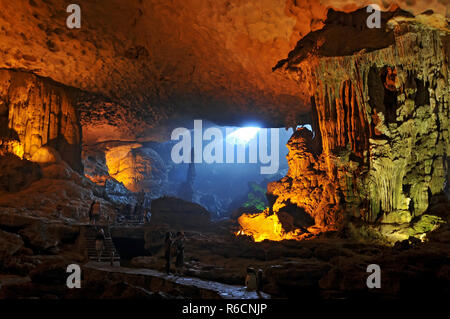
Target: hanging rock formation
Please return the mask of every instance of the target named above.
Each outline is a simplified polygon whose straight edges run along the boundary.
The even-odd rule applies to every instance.
[[[83,172],[81,161],[81,129],[77,113],[72,102],[74,98],[73,91],[48,79],[44,79],[29,73],[6,70],[0,70],[0,153],[13,153],[21,158],[34,161],[41,162],[46,160],[54,161],[60,157],[78,172]]]
[[[280,62],[277,67],[281,67],[301,85],[308,83],[313,107],[313,128],[316,135],[314,140],[302,129],[296,132],[287,145],[290,151],[288,157],[290,169],[288,175],[280,181],[270,184],[267,191],[275,197],[273,211],[279,211],[289,201],[302,208],[314,218],[317,226],[332,228],[345,218],[353,216],[369,222],[393,223],[397,224],[415,222],[425,216],[431,197],[444,191],[447,174],[447,159],[450,152],[449,119],[449,83],[448,70],[450,37],[446,22],[438,19],[435,15],[422,15],[415,18],[400,11],[383,14],[382,29],[368,29],[365,25],[364,10],[349,15],[343,13],[331,12],[324,28],[307,36],[298,43],[296,49],[289,54],[289,58]],[[335,39],[345,37],[346,45],[333,45]],[[314,149],[309,148],[315,143],[319,146]]]

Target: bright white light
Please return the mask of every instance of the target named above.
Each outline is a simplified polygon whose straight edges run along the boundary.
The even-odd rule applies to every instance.
[[[227,141],[228,142],[234,144],[246,144],[252,139],[256,136],[260,128],[256,127],[243,127],[245,128],[240,128],[235,131],[231,133],[226,137]]]

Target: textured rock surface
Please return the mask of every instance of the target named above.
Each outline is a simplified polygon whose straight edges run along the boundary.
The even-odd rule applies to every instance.
[[[42,174],[40,166],[37,164],[20,158],[13,154],[7,154],[4,156],[0,156],[0,192],[4,191],[9,192],[15,192],[20,190],[24,188],[40,178],[41,178]]]
[[[210,226],[210,214],[208,211],[198,204],[171,197],[163,197],[152,201],[151,208],[152,216],[150,222],[153,225],[168,225],[176,230],[203,228]]]
[[[99,185],[105,186],[108,184],[109,193],[119,195],[125,191],[121,189],[124,185],[128,191],[135,192],[139,192],[144,191],[149,198],[157,198],[163,195],[168,181],[168,174],[166,165],[157,152],[150,148],[138,143],[116,142],[106,142],[93,145],[85,145],[82,154],[85,171],[86,176],[92,181]],[[122,182],[122,187],[114,184]]]
[[[268,193],[276,198],[272,206],[272,210],[276,213],[281,213],[287,210],[289,214],[290,206],[295,206],[301,208],[310,216],[314,219],[314,224],[324,230],[333,230],[343,216],[338,214],[340,201],[339,194],[335,183],[329,177],[326,166],[326,157],[314,148],[315,141],[313,140],[311,131],[305,128],[300,128],[293,135],[287,144],[289,151],[288,157],[289,169],[287,176],[282,179],[278,182],[273,182],[268,185]],[[313,225],[307,224],[303,224],[302,226],[306,228]]]
[[[342,239],[333,235],[301,241],[262,242],[256,243],[246,237],[236,237],[229,233],[224,232],[223,228],[213,225],[208,232],[187,231],[185,249],[186,273],[192,276],[232,284],[242,284],[245,279],[245,269],[249,266],[264,270],[263,291],[275,297],[311,298],[379,298],[394,299],[417,296],[448,296],[448,284],[450,279],[447,272],[450,253],[448,244],[443,233],[437,234],[438,230],[430,233],[430,241],[424,244],[419,241],[394,248],[374,243],[359,243],[349,239]],[[147,246],[152,248],[152,256],[134,258],[132,262],[133,266],[164,270],[163,246],[165,230],[148,228],[145,235]],[[380,290],[367,288],[367,266],[373,263],[379,264],[382,268],[382,285]]]
[[[69,218],[71,222],[84,221],[88,220],[88,210],[93,200],[101,202],[101,215],[103,221],[108,216],[114,219],[116,209],[113,204],[107,201],[104,197],[103,189],[71,169],[64,161],[63,163],[49,165],[41,169],[42,174],[41,178],[15,192],[0,192],[0,210],[4,212],[30,214],[58,219],[63,218]],[[62,206],[61,214],[57,214],[57,206]]]
[[[161,192],[165,182],[167,182],[167,172],[164,163],[158,154],[153,150],[149,148],[144,148],[138,144],[136,145],[127,145],[110,148],[106,152],[106,163],[110,175],[123,184],[130,190],[134,192],[144,191],[148,193],[153,197],[158,197],[162,195]]]
[[[298,131],[289,143],[290,152],[288,156],[290,171],[286,178],[269,186],[269,192],[278,197],[273,210],[289,200],[304,208],[312,216],[316,218],[316,225],[336,224],[345,217],[344,211],[370,222],[379,221],[386,223],[408,223],[426,211],[432,196],[441,193],[444,189],[447,175],[446,162],[449,151],[449,122],[448,31],[422,24],[420,19],[400,18],[384,22],[387,27],[383,37],[393,36],[392,44],[376,44],[379,48],[370,52],[364,51],[348,56],[346,50],[353,45],[355,49],[360,44],[351,42],[340,51],[331,51],[336,57],[324,57],[330,49],[308,56],[311,38],[318,45],[330,42],[334,23],[299,43],[286,62],[286,68],[300,82],[309,81],[313,104],[315,139],[320,148],[311,150],[305,146],[314,144],[310,137],[305,139],[303,131]],[[312,212],[307,203],[312,203]],[[311,181],[310,175],[317,176]]]
[[[0,101],[8,111],[2,113],[1,140],[0,148],[6,149],[22,158],[33,160],[34,153],[39,152],[35,159],[40,161],[41,152],[46,152],[41,146],[50,146],[59,152],[62,158],[76,170],[82,173],[81,156],[81,128],[77,113],[73,105],[73,91],[54,82],[28,73],[15,71],[0,70]]]
[[[81,3],[82,15],[81,29],[68,29],[65,24],[68,14],[66,10],[68,3],[61,0],[34,1],[28,0],[9,1],[1,0],[0,5],[2,9],[0,37],[0,67],[28,70],[66,85],[101,95],[96,102],[89,98],[83,100],[86,136],[92,135],[95,140],[101,134],[123,138],[141,135],[165,119],[187,114],[198,115],[220,122],[236,122],[247,116],[259,118],[274,127],[296,125],[304,112],[309,109],[309,96],[294,83],[282,76],[271,72],[271,68],[292,49],[300,38],[323,27],[328,7],[338,10],[352,11],[372,3],[378,3],[385,10],[394,2],[416,14],[432,9],[445,16],[447,2],[440,0],[422,1],[348,0],[344,1],[330,0],[315,1],[269,0],[232,1],[224,0],[175,1],[153,0],[149,1],[101,0]],[[227,110],[226,114],[217,110]]]
[[[0,261],[3,263],[4,260],[9,257],[16,253],[19,249],[23,247],[23,240],[16,234],[11,233],[0,230]]]
[[[79,231],[78,227],[74,227],[58,224],[35,223],[21,230],[19,233],[29,244],[32,248],[37,250],[39,252],[48,250],[53,248],[57,248],[64,241],[74,242],[78,235],[79,235]]]
[[[61,158],[59,154],[56,150],[51,147],[47,146],[43,146],[36,151],[31,158],[31,161],[43,164],[51,164],[56,163],[61,161]]]

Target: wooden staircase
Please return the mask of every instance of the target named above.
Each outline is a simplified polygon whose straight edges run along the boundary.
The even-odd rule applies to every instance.
[[[85,234],[86,246],[87,251],[89,260],[92,261],[106,263],[116,266],[120,266],[120,257],[116,249],[112,240],[110,232],[108,227],[105,227],[89,225],[90,226],[86,226]],[[97,252],[95,246],[95,242],[97,233],[100,228],[104,228],[105,237],[104,248],[100,257],[97,256]]]

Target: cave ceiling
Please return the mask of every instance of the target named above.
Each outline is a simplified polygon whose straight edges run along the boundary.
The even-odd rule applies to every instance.
[[[304,89],[281,72],[273,72],[272,68],[295,48],[298,41],[311,32],[323,28],[329,8],[350,12],[376,2],[385,10],[391,10],[395,4],[415,15],[431,9],[438,13],[448,14],[448,0],[361,1],[357,0],[245,0],[113,0],[77,1],[81,8],[81,29],[67,29],[66,24],[68,2],[60,0],[0,0],[3,9],[0,13],[0,68],[25,70],[77,89],[79,93],[77,104],[80,109],[84,138],[90,141],[113,139],[157,140],[159,132],[182,123],[184,118],[200,118],[226,125],[243,125],[247,121],[258,121],[263,125],[275,127],[294,125],[306,119],[310,108],[309,96]]]

